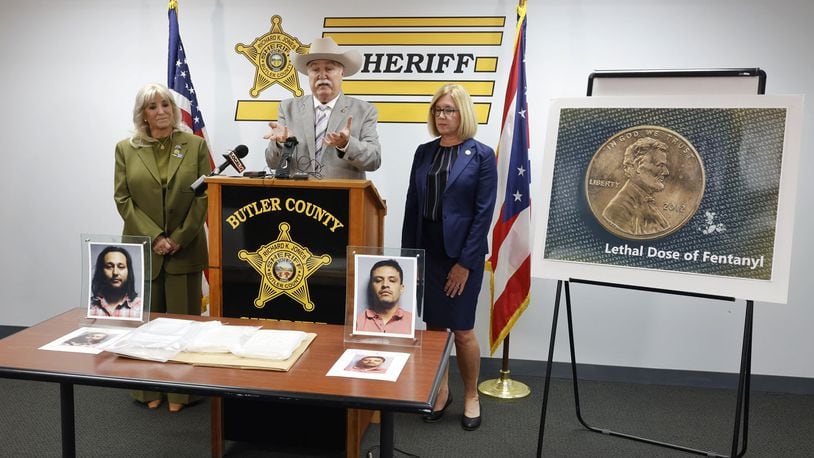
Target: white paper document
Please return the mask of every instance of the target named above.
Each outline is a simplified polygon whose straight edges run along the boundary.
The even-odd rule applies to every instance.
[[[395,382],[398,378],[409,357],[409,353],[403,353],[367,350],[363,349],[347,349],[339,358],[331,368],[326,375],[331,376],[347,377],[390,381]]]
[[[107,347],[114,343],[123,336],[132,331],[130,328],[82,327],[51,342],[41,347],[42,350],[61,351],[93,354],[97,354],[101,352]]]

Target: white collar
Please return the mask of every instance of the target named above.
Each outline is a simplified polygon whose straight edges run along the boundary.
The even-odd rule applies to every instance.
[[[338,94],[337,97],[326,103],[324,105],[328,106],[330,110],[334,110],[333,109],[338,100],[339,96]],[[314,109],[316,110],[318,106],[323,105],[316,97],[312,96],[312,97],[314,104]]]

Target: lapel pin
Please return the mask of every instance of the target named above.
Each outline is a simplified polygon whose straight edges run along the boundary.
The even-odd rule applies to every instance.
[[[185,156],[184,155],[181,151],[181,147],[180,145],[176,145],[172,154],[174,156],[178,158],[182,158]]]
[[[465,155],[471,155],[471,150],[467,149],[466,151],[465,149]]]

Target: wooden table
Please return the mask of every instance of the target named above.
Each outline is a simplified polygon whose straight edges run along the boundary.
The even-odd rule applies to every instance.
[[[78,328],[84,309],[74,309],[0,340],[0,377],[60,383],[63,456],[75,456],[74,385],[85,385],[192,394],[215,397],[252,397],[262,400],[376,410],[381,410],[380,442],[383,457],[392,457],[394,432],[393,412],[427,413],[431,411],[452,346],[451,333],[421,330],[421,347],[400,347],[364,346],[368,348],[410,353],[410,357],[396,382],[324,376],[346,348],[343,326],[322,324],[267,321],[250,321],[233,318],[216,318],[225,324],[246,325],[261,325],[267,329],[286,329],[317,333],[316,338],[289,372],[279,372],[196,366],[180,363],[161,363],[123,358],[107,352],[96,355],[41,350],[37,348]],[[153,313],[150,318],[164,317],[185,319],[210,320],[215,318]],[[221,455],[222,451],[213,446],[213,455]],[[213,432],[221,430],[220,425],[213,425]]]

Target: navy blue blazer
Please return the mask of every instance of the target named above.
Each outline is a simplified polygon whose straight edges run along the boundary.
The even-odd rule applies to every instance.
[[[497,176],[496,161],[494,150],[488,146],[473,139],[469,139],[464,142],[449,174],[442,200],[443,228],[446,255],[471,270],[483,268],[484,258],[488,251],[487,237],[491,223],[496,197]],[[402,236],[402,248],[421,248],[423,213],[423,208],[427,191],[427,174],[440,143],[440,138],[418,146],[414,157],[406,200]]]

